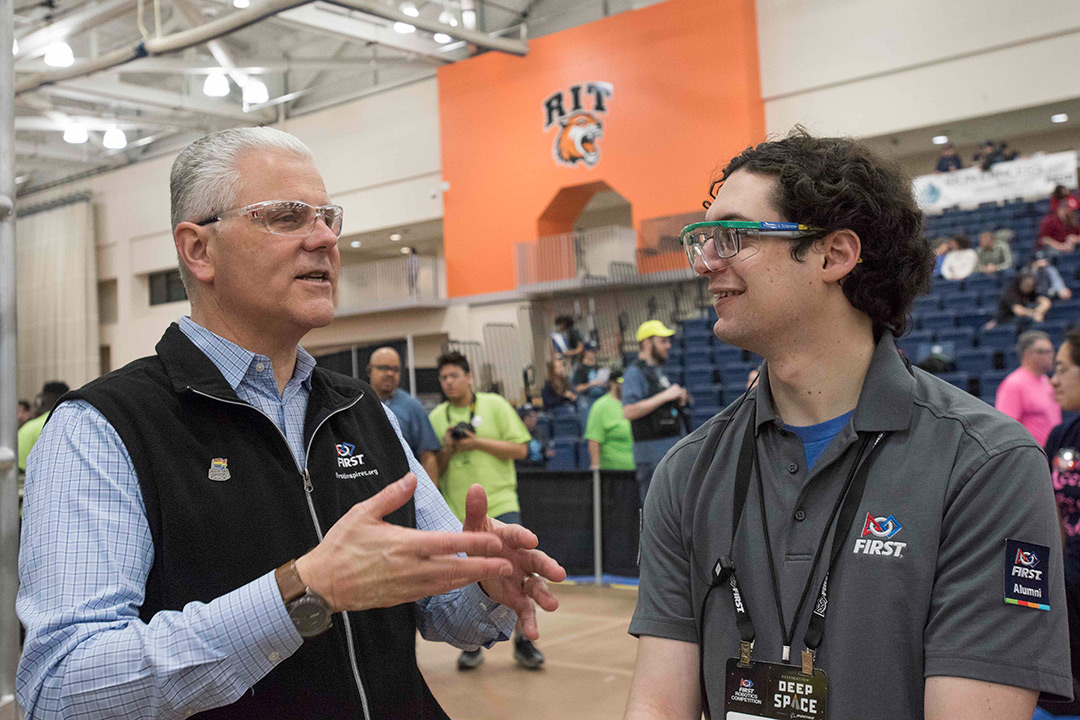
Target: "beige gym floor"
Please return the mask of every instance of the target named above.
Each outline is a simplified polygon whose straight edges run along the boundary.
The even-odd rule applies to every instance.
[[[460,672],[455,668],[459,651],[449,645],[418,640],[418,663],[431,689],[452,720],[560,720],[564,719],[615,720],[622,719],[632,677],[637,641],[626,632],[637,598],[637,589],[563,584],[554,589],[561,605],[555,613],[542,613],[540,620],[541,637],[537,644],[547,658],[542,670],[524,670],[513,661],[511,643],[501,643],[485,653],[485,663],[476,670]]]

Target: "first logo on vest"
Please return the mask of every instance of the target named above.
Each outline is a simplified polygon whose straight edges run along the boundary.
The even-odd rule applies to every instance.
[[[355,454],[355,445],[348,443],[340,443],[336,445],[338,465],[342,468],[348,468],[363,465],[364,454]]]

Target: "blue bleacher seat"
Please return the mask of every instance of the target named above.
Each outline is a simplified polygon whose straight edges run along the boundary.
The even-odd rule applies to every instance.
[[[957,370],[964,372],[975,374],[994,369],[994,351],[987,348],[977,349],[959,350],[954,357]]]
[[[1080,271],[1080,255],[1074,254],[1068,255],[1058,255],[1055,260],[1058,269],[1061,274],[1066,280],[1077,278],[1077,272]]]
[[[953,327],[957,326],[957,311],[953,309],[948,309],[935,312],[927,313],[920,315],[920,328],[925,329],[934,330]]]
[[[682,327],[685,334],[711,334],[714,320],[707,318],[691,318],[681,322]]]
[[[553,456],[547,459],[546,469],[557,471],[574,471],[577,467],[577,452],[578,440],[571,438],[557,438],[552,441]]]
[[[979,347],[984,348],[988,347],[993,348],[1005,349],[1010,348],[1015,345],[1017,333],[1017,328],[1012,324],[1001,325],[989,330],[982,330],[979,334]]]
[[[691,426],[694,430],[699,427],[722,410],[722,407],[718,405],[696,405],[691,408],[690,414]]]
[[[1066,301],[1060,301],[1054,302],[1047,316],[1049,320],[1067,320],[1080,324],[1080,299],[1074,299]]]
[[[715,374],[714,367],[711,363],[706,363],[708,364],[688,366],[684,372],[684,384],[688,386],[693,385],[701,385],[713,383]],[[675,381],[668,376],[673,383]]]
[[[745,387],[741,386],[736,387],[731,385],[725,385],[723,393],[723,406],[725,407],[739,400],[742,395],[745,391]]]
[[[580,420],[576,415],[566,416],[557,416],[553,417],[552,428],[552,436],[555,438],[581,438],[583,431]]]
[[[679,366],[674,366],[662,365],[662,370],[670,382],[674,384],[684,384],[685,372],[683,368]]]
[[[711,352],[711,347],[713,339],[713,334],[706,335],[688,335],[684,336],[684,342],[683,347],[685,352],[689,352],[693,350],[703,350],[707,352]]]
[[[980,293],[976,291],[966,291],[942,296],[942,308],[945,310],[953,310],[958,313],[966,310],[978,308],[982,303],[982,299]]]
[[[549,410],[553,418],[560,417],[566,417],[571,416],[576,417],[577,410],[575,405],[571,404],[562,404],[554,407]]]
[[[994,405],[993,399],[996,393],[998,387],[1002,381],[1012,370],[991,370],[982,372],[979,376],[980,390],[980,396],[991,398],[989,404]]]
[[[723,385],[719,383],[696,383],[694,384],[687,384],[686,388],[692,396],[696,404],[703,404],[714,405],[722,402]]]
[[[932,330],[912,330],[899,339],[918,343],[927,342],[933,342],[935,334]]]
[[[590,464],[590,458],[588,450],[588,441],[582,439],[577,442],[576,447],[576,456],[577,464],[576,469],[585,471],[589,470]]]
[[[711,365],[712,361],[712,353],[710,349],[706,347],[690,347],[685,350],[683,355],[684,359],[683,365],[687,368],[704,365]]]
[[[729,363],[722,366],[720,370],[721,378],[721,382],[725,385],[730,385],[734,387],[741,387],[745,388],[746,381],[749,373],[752,369],[757,369],[758,365],[754,363],[743,362],[741,363]]]
[[[970,377],[969,373],[957,371],[958,372],[942,373],[938,375],[939,378],[967,392],[969,391]]]
[[[963,281],[965,291],[977,292],[983,294],[985,304],[985,293],[990,292],[997,292],[999,289],[999,280],[997,275],[978,274],[969,277]]]
[[[1056,346],[1060,345],[1064,340],[1065,333],[1073,324],[1073,320],[1052,320],[1041,324],[1032,325],[1032,329],[1036,329],[1041,330],[1049,335],[1052,343]]]
[[[672,347],[669,352],[668,356],[667,363],[672,365],[681,367],[685,361],[685,354],[683,350],[678,348]]]
[[[1019,365],[1019,359],[1014,346],[1000,351],[1000,362],[997,368],[1009,371],[1016,369]]]
[[[975,330],[970,327],[958,327],[956,328],[947,328],[940,330],[936,333],[936,339],[940,342],[952,342],[958,351],[968,349],[973,346],[975,338]]]
[[[941,309],[941,297],[935,294],[930,296],[920,297],[914,301],[913,311],[920,314],[937,311]]]
[[[713,348],[713,354],[714,362],[718,365],[722,365],[730,363],[743,362],[743,349],[729,345],[721,345]]]
[[[967,310],[958,313],[957,320],[959,327],[977,330],[981,329],[984,325],[995,317],[995,311],[990,307],[986,307],[984,303],[984,308]]]

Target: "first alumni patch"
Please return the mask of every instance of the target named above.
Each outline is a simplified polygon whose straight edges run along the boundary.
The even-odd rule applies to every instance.
[[[1005,603],[1042,610],[1049,610],[1049,581],[1050,547],[1007,538],[1005,546]]]

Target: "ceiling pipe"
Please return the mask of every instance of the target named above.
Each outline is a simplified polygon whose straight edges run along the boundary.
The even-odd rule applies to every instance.
[[[246,9],[237,11],[227,16],[194,28],[163,37],[137,42],[102,55],[98,58],[79,62],[70,67],[39,74],[18,82],[15,86],[15,95],[19,95],[53,83],[85,76],[145,57],[172,53],[203,44],[247,27],[275,14],[306,4],[312,0],[265,0]]]
[[[68,39],[73,36],[122,16],[132,10],[136,4],[134,0],[108,0],[76,11],[22,37],[19,42],[19,51],[16,56],[18,60],[43,54],[50,43]]]

